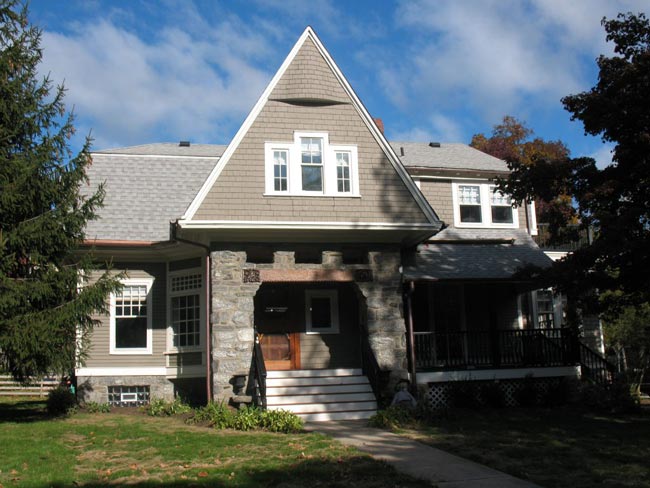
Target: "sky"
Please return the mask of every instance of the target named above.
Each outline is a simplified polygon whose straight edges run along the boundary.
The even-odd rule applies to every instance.
[[[583,125],[562,108],[561,97],[589,90],[598,81],[597,56],[614,54],[600,22],[603,17],[612,18],[619,12],[649,12],[647,0],[220,0],[30,0],[30,21],[43,29],[41,73],[67,88],[66,106],[74,111],[77,133],[71,144],[76,149],[86,135],[92,134],[94,150],[157,142],[228,143],[307,25],[311,25],[372,116],[382,118],[389,141],[470,142],[474,133],[488,133],[507,114],[524,121],[540,138],[565,141],[574,156],[593,156],[601,167],[611,162],[610,149],[598,137],[584,136]]]

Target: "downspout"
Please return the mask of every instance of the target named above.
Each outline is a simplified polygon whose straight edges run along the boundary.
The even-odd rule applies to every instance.
[[[170,222],[171,232],[171,240],[177,242],[200,247],[206,251],[205,262],[205,293],[206,333],[205,337],[206,371],[206,401],[211,404],[212,398],[211,356],[211,342],[212,342],[210,325],[212,308],[211,299],[211,279],[210,281],[211,266],[210,247],[202,243],[181,238],[177,236],[178,225],[178,221]]]
[[[407,332],[407,349],[409,373],[411,384],[411,391],[414,395],[417,395],[416,360],[415,355],[415,346],[413,320],[412,307],[412,298],[414,291],[414,281],[410,281],[405,284],[404,295],[405,317]]]

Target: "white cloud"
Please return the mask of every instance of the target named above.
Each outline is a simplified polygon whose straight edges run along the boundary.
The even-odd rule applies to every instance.
[[[603,144],[600,148],[593,153],[588,156],[592,158],[596,161],[596,165],[600,170],[612,164],[612,160],[614,145],[612,144]]]
[[[430,142],[432,141],[439,142],[457,142],[463,140],[463,132],[461,126],[451,118],[439,113],[435,113],[429,119],[429,124],[425,126],[420,126],[404,131],[397,131],[389,134],[389,139],[397,141]]]
[[[261,92],[272,74],[259,68],[260,61],[270,50],[263,38],[233,19],[226,19],[217,26],[210,26],[187,9],[184,13],[189,22],[182,24],[194,31],[162,27],[155,38],[147,40],[110,21],[98,20],[75,24],[69,33],[45,32],[43,37],[44,57],[42,71],[49,72],[56,83],[64,80],[67,90],[66,105],[75,108],[80,131],[92,130],[97,139],[95,147],[143,143],[163,137],[169,140],[190,139],[196,142],[226,142]]]
[[[518,112],[523,105],[533,112],[560,107],[560,97],[590,88],[594,81],[595,58],[598,53],[611,50],[604,42],[605,35],[599,21],[604,16],[613,17],[619,11],[640,9],[641,1],[628,2],[594,1],[538,0],[525,2],[517,0],[401,0],[396,11],[396,25],[403,32],[407,32],[410,40],[404,52],[393,53],[393,61],[382,61],[380,71],[381,83],[392,102],[404,110],[415,107],[423,111],[456,108],[462,108],[476,114],[485,121],[497,119],[508,113]]]

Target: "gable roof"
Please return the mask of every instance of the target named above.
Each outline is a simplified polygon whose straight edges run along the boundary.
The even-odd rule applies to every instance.
[[[408,168],[447,169],[484,171],[489,172],[509,172],[506,162],[483,152],[463,143],[440,143],[440,147],[431,147],[429,143],[391,141],[391,145],[400,158],[403,164]]]
[[[345,99],[347,104],[351,100],[354,107],[371,134],[384,153],[400,179],[427,220],[432,230],[438,229],[442,225],[435,213],[415,184],[391,147],[324,46],[311,27],[307,27],[294,46],[251,111],[231,142],[180,220],[179,225],[189,225],[213,186],[270,98],[271,94],[286,100],[297,100],[305,101],[314,98],[309,90],[305,90],[309,83],[317,83],[320,78],[317,72],[300,75],[306,79],[300,79],[292,85],[283,86],[280,82],[288,69],[294,69],[292,65],[298,54],[306,43],[312,44],[338,82],[337,86],[331,85],[325,87],[326,95],[319,93],[318,98],[340,103]]]

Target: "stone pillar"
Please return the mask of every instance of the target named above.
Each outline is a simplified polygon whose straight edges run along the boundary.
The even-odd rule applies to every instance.
[[[402,306],[400,265],[401,257],[399,252],[369,252],[369,262],[372,273],[372,281],[356,283],[366,299],[367,311],[367,329],[369,342],[382,369],[391,371],[390,386],[400,379],[407,377],[407,356],[404,320]]]
[[[212,338],[213,400],[226,400],[233,395],[231,380],[235,374],[248,373],[251,365],[254,336],[254,297],[260,285],[259,280],[252,282],[244,279],[244,270],[255,273],[254,265],[246,264],[246,253],[242,251],[216,251],[211,253],[212,312],[211,316]]]

